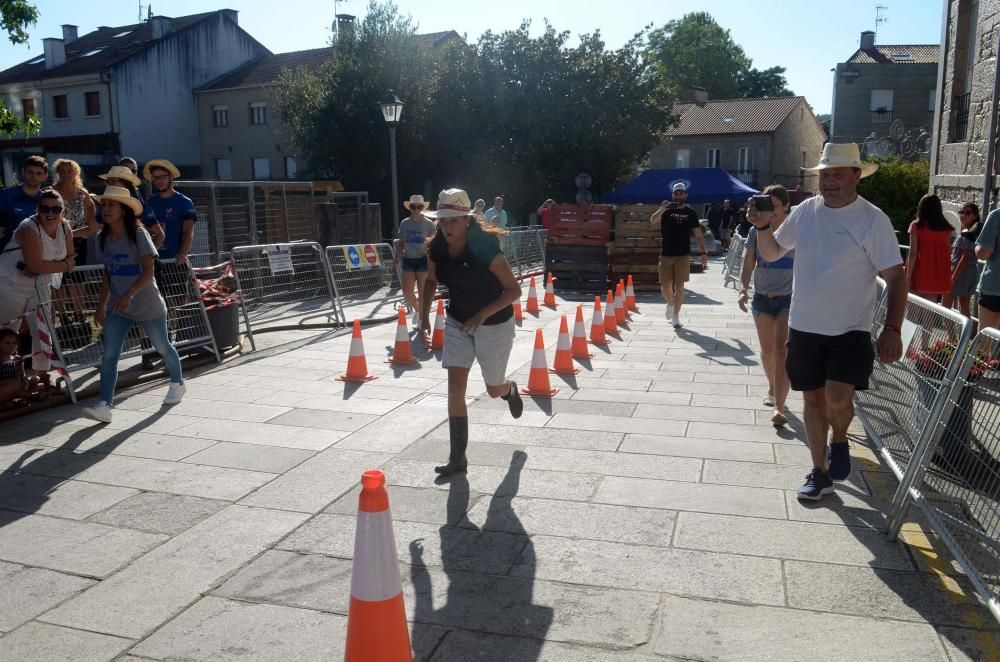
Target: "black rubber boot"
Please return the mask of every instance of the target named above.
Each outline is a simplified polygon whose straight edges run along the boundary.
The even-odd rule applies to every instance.
[[[450,442],[450,452],[448,464],[437,466],[433,469],[443,478],[457,473],[465,472],[467,468],[466,450],[468,445],[468,417],[449,416]]]
[[[520,396],[516,382],[512,380],[510,382],[510,390],[508,394],[500,397],[507,402],[512,417],[516,419],[520,418],[523,412],[523,402]]]

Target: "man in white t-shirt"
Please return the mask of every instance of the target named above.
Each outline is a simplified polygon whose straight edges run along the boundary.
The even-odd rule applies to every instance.
[[[814,467],[798,492],[799,499],[817,500],[834,491],[833,481],[845,481],[852,469],[846,431],[853,417],[853,391],[867,389],[877,350],[879,360],[888,364],[902,357],[901,325],[905,311],[907,291],[901,256],[892,225],[887,215],[856,193],[859,180],[877,171],[877,165],[861,163],[857,144],[827,144],[817,167],[806,169],[819,174],[820,194],[798,205],[775,233],[770,232],[771,213],[760,212],[751,204],[747,219],[757,228],[757,247],[763,259],[774,262],[790,250],[795,249],[794,277],[786,367],[793,390],[803,391],[805,427]],[[875,310],[877,274],[886,281],[888,296],[886,321],[873,349],[870,334]],[[827,434],[832,427],[832,434],[827,465]]]

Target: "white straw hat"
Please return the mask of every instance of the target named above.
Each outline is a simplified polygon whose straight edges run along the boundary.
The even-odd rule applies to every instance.
[[[151,171],[156,168],[160,168],[169,172],[172,179],[176,179],[180,178],[181,174],[178,168],[168,160],[164,159],[155,159],[145,163],[143,170],[143,177],[148,181],[152,181],[152,176]]]
[[[141,184],[141,180],[127,167],[118,165],[110,167],[107,173],[99,175],[99,179],[106,180],[112,178],[119,179],[130,182],[134,186],[138,186]]]
[[[467,192],[461,189],[449,189],[440,191],[436,211],[428,211],[423,213],[424,216],[433,219],[473,215],[472,207]]]
[[[814,167],[801,169],[812,172],[832,168],[843,167],[860,168],[862,179],[878,171],[878,164],[861,162],[859,147],[857,143],[827,143],[824,147],[819,163]]]
[[[141,202],[130,194],[128,190],[124,188],[115,186],[108,186],[105,190],[104,194],[96,196],[97,202],[102,202],[105,200],[110,200],[118,202],[131,208],[135,213],[137,217],[142,215],[143,210],[143,206]]]
[[[403,202],[403,207],[409,210],[413,204],[421,205],[424,210],[429,206],[421,194],[415,194],[410,196],[409,200]]]

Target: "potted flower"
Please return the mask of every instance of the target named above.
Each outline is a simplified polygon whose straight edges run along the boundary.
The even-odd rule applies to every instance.
[[[232,260],[213,266],[193,269],[201,300],[205,308],[212,334],[220,350],[235,346],[239,343],[239,308],[242,298],[236,284]]]

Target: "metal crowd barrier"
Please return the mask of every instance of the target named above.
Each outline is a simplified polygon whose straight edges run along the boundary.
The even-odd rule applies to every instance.
[[[256,349],[252,329],[272,322],[295,318],[326,317],[328,321],[339,319],[334,291],[329,278],[327,265],[322,247],[313,241],[297,243],[239,246],[232,249],[231,258],[235,266],[236,281],[242,297],[242,308],[245,326],[252,348]]]
[[[385,316],[394,313],[397,303],[403,300],[399,271],[394,265],[394,251],[390,243],[354,244],[328,246],[325,253],[334,293],[342,321],[347,324],[346,309],[367,306],[364,312],[353,310],[353,318],[364,319]]]
[[[547,230],[536,228],[516,228],[508,231],[505,237],[505,253],[515,276],[520,279],[543,274],[545,270],[545,245],[547,234]]]
[[[103,356],[100,327],[93,321],[104,279],[105,269],[103,265],[89,265],[76,268],[64,277],[62,287],[53,291],[51,310],[43,310],[50,329],[53,351],[70,375],[66,382],[71,401],[76,401],[72,372],[99,366]],[[192,272],[185,266],[179,266],[172,260],[159,260],[158,286],[168,308],[168,323],[174,346],[179,350],[203,347],[211,351],[217,361],[221,360]],[[144,343],[139,324],[134,324],[126,337],[121,356],[127,358],[155,352],[149,342]]]
[[[734,232],[730,242],[730,247],[726,254],[723,268],[724,282],[724,286],[728,286],[732,283],[737,289],[740,282],[742,266],[746,250],[746,246],[747,240],[737,233]]]

